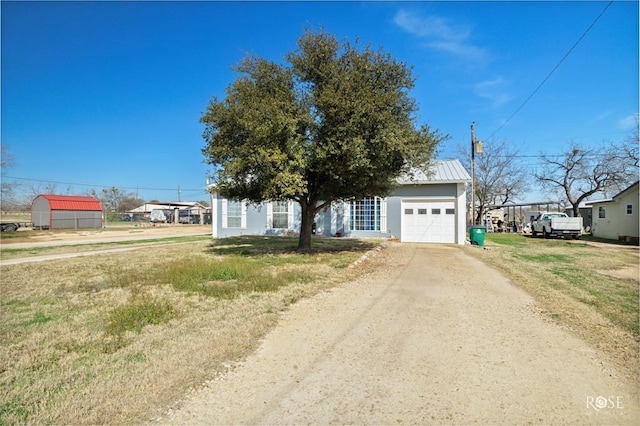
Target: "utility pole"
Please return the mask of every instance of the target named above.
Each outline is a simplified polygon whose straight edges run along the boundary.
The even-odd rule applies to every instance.
[[[179,202],[181,201],[180,197],[181,195],[180,191],[180,187],[178,184],[178,197],[177,201]]]
[[[471,207],[472,221],[472,225],[476,225],[475,200],[476,199],[475,192],[475,153],[482,153],[483,149],[482,142],[475,138],[474,128],[475,122],[472,122],[471,127],[471,157],[472,179],[472,194]]]
[[[472,178],[471,215],[471,222],[472,226],[476,225],[475,202],[475,139],[474,126],[475,122],[471,122],[471,158]]]

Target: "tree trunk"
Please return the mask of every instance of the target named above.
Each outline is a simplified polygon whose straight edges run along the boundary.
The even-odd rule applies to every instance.
[[[579,207],[579,203],[573,205],[572,206],[574,217],[578,217],[581,216],[580,213]]]
[[[305,200],[300,202],[302,213],[302,220],[300,228],[299,244],[298,244],[297,252],[307,253],[311,251],[311,239],[315,214],[315,203],[309,203]]]

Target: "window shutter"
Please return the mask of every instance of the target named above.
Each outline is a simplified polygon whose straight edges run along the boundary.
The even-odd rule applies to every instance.
[[[342,206],[343,214],[342,220],[343,232],[348,232],[346,231],[351,230],[350,219],[350,211],[351,203],[349,202],[342,202]]]
[[[287,211],[288,215],[287,220],[287,229],[294,229],[294,205],[293,201],[289,201],[287,204]]]
[[[380,232],[382,233],[386,233],[387,231],[387,200],[386,198],[382,198],[381,200],[380,198]]]
[[[228,225],[227,218],[228,205],[228,201],[227,199],[223,199],[222,202],[222,228],[227,228],[227,223]]]
[[[247,203],[243,201],[242,203],[241,201],[241,227],[242,229],[246,229],[247,225]]]

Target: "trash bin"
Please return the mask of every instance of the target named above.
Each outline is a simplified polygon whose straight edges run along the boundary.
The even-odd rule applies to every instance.
[[[470,241],[472,245],[484,246],[484,238],[486,231],[486,227],[484,226],[471,226],[470,229]]]

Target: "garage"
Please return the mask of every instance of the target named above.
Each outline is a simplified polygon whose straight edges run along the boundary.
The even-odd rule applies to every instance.
[[[407,200],[402,200],[401,242],[408,242],[435,243],[456,243],[456,220],[455,201]]]

